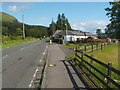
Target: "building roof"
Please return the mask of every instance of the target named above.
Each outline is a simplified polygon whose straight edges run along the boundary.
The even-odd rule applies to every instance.
[[[67,30],[67,35],[71,35],[82,36],[96,36],[96,35],[89,32],[85,32],[77,30]],[[66,35],[66,30],[58,30],[54,33],[53,37],[63,36]]]
[[[56,33],[53,34],[53,38],[54,37],[61,32],[62,32],[62,30],[58,30],[54,32]]]

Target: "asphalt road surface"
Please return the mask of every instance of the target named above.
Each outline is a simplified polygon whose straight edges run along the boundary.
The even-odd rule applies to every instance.
[[[40,41],[36,41],[29,43],[15,46],[3,49],[2,52],[2,88],[28,88],[32,78],[33,78],[34,73],[37,65],[40,60],[47,45],[47,42],[44,40]]]

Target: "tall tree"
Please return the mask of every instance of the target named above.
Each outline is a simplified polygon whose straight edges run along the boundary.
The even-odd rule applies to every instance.
[[[53,35],[56,30],[56,27],[55,29],[56,25],[53,20],[52,18],[52,21],[49,27],[49,36]]]
[[[55,30],[53,29],[55,31],[56,30],[64,30],[69,29],[67,30],[72,30],[72,29],[68,20],[65,16],[63,12],[62,15],[58,14],[57,21],[55,24],[53,21],[54,24],[51,23],[49,27],[49,35],[52,35],[52,33],[50,29],[53,27],[54,28],[55,28]],[[55,27],[56,26],[56,28]],[[53,32],[53,33],[54,33],[54,32]]]
[[[68,28],[66,29],[71,30],[72,30],[71,26],[68,20],[69,19],[66,19],[66,23]]]
[[[59,30],[63,29],[62,28],[62,25],[61,16],[62,15],[58,14],[56,25],[56,29]]]
[[[109,7],[105,9],[107,12],[107,14],[106,14],[110,19],[111,23],[107,25],[106,33],[110,36],[113,37],[114,35],[114,38],[120,39],[120,1],[116,2],[110,2],[110,5],[113,6],[109,8]]]
[[[66,24],[65,26],[66,22],[66,18],[63,12],[62,17],[62,30],[66,30]]]

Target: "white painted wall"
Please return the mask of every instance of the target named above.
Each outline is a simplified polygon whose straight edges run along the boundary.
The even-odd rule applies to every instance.
[[[88,36],[81,36],[69,35],[65,36],[67,35],[64,36],[64,41],[77,41],[77,38],[83,39],[82,38],[84,39],[90,37]]]
[[[75,39],[73,35],[66,35],[68,36],[64,36],[64,40],[67,41],[75,41]]]
[[[67,41],[77,41],[77,38],[81,38],[79,39],[83,38],[83,39],[88,37],[83,36],[79,36],[71,35],[66,35],[68,36],[64,36],[64,40]]]

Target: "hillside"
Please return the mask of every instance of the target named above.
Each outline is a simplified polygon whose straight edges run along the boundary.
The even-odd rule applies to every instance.
[[[17,22],[18,20],[16,18],[11,15],[9,15],[10,14],[4,13],[4,12],[0,12],[0,16],[2,16],[2,18],[0,19],[0,21],[2,21],[2,22]],[[2,19],[2,20],[1,20]]]
[[[0,12],[0,15],[2,15],[2,20],[1,19],[0,22],[2,21],[2,34],[4,36],[22,36],[22,23],[20,22],[13,16],[3,12]],[[40,38],[46,36],[48,36],[48,27],[36,25],[31,25],[25,24],[25,33],[27,37],[35,37]]]

